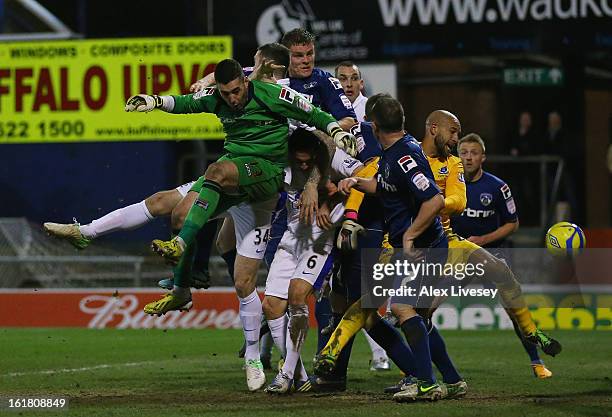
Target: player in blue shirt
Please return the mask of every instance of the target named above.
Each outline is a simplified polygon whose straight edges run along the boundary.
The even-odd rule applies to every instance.
[[[377,193],[382,200],[384,211],[385,229],[389,234],[389,243],[395,248],[401,248],[406,255],[413,256],[416,250],[421,249],[428,253],[430,248],[448,248],[448,243],[437,213],[444,207],[444,200],[436,184],[428,162],[420,146],[413,137],[403,131],[404,116],[402,106],[398,101],[390,97],[382,97],[377,100],[370,113],[373,133],[383,147],[383,153],[379,163],[377,178],[349,178],[340,182],[339,187],[341,192],[348,194],[353,187],[367,194]],[[441,397],[442,391],[433,374],[428,334],[423,318],[416,313],[417,297],[391,297],[391,308],[399,322],[414,356],[416,382],[406,389],[411,392],[410,399],[426,399],[435,400]],[[447,259],[445,250],[442,259]],[[416,282],[421,282],[421,277],[417,277]]]
[[[464,166],[466,180],[467,206],[461,216],[452,216],[452,228],[456,233],[482,247],[489,248],[500,248],[506,245],[505,239],[518,229],[519,224],[516,205],[509,186],[504,181],[482,169],[482,164],[485,160],[484,142],[477,134],[469,134],[461,139],[458,150]]]
[[[455,233],[482,247],[486,247],[499,258],[504,258],[503,248],[508,246],[506,239],[518,229],[519,221],[515,202],[509,186],[501,179],[483,170],[482,165],[486,158],[486,150],[484,142],[479,135],[472,133],[460,139],[458,143],[458,152],[463,164],[465,172],[467,203],[466,208],[460,216],[451,216],[451,227]],[[525,341],[517,324],[513,321],[515,331],[531,360],[532,371],[537,378],[543,379],[552,377],[552,373],[544,364],[538,353],[537,347],[532,343]]]

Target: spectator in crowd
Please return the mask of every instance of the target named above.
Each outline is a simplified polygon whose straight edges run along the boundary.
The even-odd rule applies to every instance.
[[[573,137],[564,130],[562,116],[558,111],[551,111],[548,115],[548,122],[547,129],[544,140],[543,154],[552,155],[556,155],[562,158],[564,162],[564,169],[560,183],[557,197],[559,202],[565,202],[569,206],[570,212],[567,214],[563,208],[557,207],[558,220],[566,220],[580,223],[583,222],[582,214],[583,214],[582,206],[578,201],[584,201],[583,191],[584,187],[584,143],[582,139]],[[552,165],[549,169],[549,174],[548,183],[550,192],[553,186],[554,176],[556,166]]]
[[[524,111],[520,113],[518,121],[518,130],[515,135],[511,137],[510,146],[510,154],[513,156],[521,156],[538,154],[540,150],[538,145],[540,141],[533,127],[533,121],[531,113],[527,111]]]

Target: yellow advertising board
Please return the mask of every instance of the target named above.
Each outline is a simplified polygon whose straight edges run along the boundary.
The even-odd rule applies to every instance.
[[[205,74],[211,72],[218,61],[232,56],[232,37],[215,37],[153,38],[0,43],[0,144],[19,143],[206,139],[223,139],[222,127],[216,116],[207,114],[177,115],[156,111],[148,113],[126,113],[123,108],[128,97],[138,93],[169,95],[187,94],[190,85]]]

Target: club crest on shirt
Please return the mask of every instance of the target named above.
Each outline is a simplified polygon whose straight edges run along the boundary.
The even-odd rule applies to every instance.
[[[448,173],[448,167],[446,166],[444,166],[440,168],[438,172],[439,172],[440,175],[447,175]]]
[[[492,194],[488,193],[481,193],[480,196],[480,201],[483,206],[489,206],[493,200],[493,198]]]

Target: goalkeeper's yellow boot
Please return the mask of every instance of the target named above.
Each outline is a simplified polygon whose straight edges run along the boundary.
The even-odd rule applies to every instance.
[[[192,300],[190,295],[186,298],[180,297],[172,292],[167,294],[159,300],[148,304],[144,307],[144,312],[147,314],[160,316],[166,314],[167,312],[176,310],[181,311],[189,311],[192,306]]]
[[[180,259],[183,253],[185,248],[185,244],[181,238],[177,236],[169,241],[164,241],[157,239],[152,241],[151,245],[151,249],[156,253],[160,255],[167,260],[172,264],[176,265]]]
[[[539,379],[547,379],[552,377],[553,373],[543,364],[532,364],[532,369],[535,377]]]
[[[50,235],[64,239],[78,249],[84,249],[91,243],[91,239],[85,237],[80,231],[80,225],[74,218],[74,223],[70,224],[63,224],[48,222],[44,223],[43,226],[44,230]]]
[[[553,357],[560,353],[562,349],[562,347],[560,343],[554,339],[546,335],[545,333],[538,329],[531,334],[526,336],[525,339],[530,342],[536,345],[540,346],[544,353]]]

